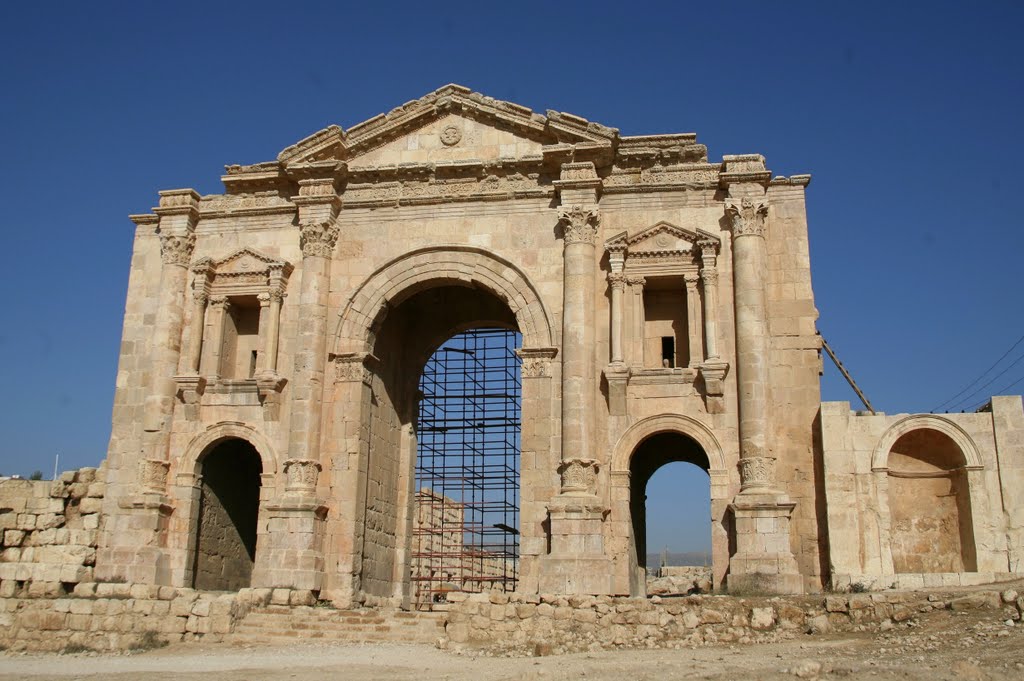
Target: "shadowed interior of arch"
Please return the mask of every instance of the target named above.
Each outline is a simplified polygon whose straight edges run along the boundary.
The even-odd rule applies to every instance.
[[[255,560],[262,465],[261,458],[253,445],[243,439],[229,438],[212,445],[201,459],[201,486],[196,535],[196,547],[193,564],[193,585],[195,589],[233,591],[250,586],[252,570]]]
[[[652,563],[652,558],[668,547],[668,561],[708,566],[710,572],[711,523],[709,461],[702,447],[690,437],[676,432],[661,432],[648,437],[637,446],[630,460],[630,507],[639,580],[659,567],[659,562]],[[659,479],[666,478],[671,482],[671,489],[660,492],[657,500],[649,499],[648,492],[657,487],[650,484],[656,473]],[[675,586],[684,592],[689,589],[689,585],[681,582]],[[655,508],[659,515],[649,518],[648,511]],[[672,591],[669,582],[663,582],[662,587]],[[652,536],[657,545],[647,543]],[[633,591],[640,591],[638,582]]]

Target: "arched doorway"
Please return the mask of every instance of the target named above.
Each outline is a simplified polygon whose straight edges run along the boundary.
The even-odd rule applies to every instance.
[[[200,459],[200,494],[196,527],[192,586],[197,589],[233,591],[250,586],[255,560],[262,466],[261,457],[250,442],[237,438],[227,438],[211,445]]]
[[[364,592],[417,607],[431,607],[448,590],[483,590],[502,585],[514,588],[518,566],[519,460],[519,361],[513,347],[519,340],[517,319],[505,302],[487,290],[438,281],[436,286],[420,290],[393,307],[375,329],[373,355],[378,358],[366,422],[369,440],[361,553],[361,585]],[[449,382],[448,386],[423,384],[424,366],[430,376]],[[451,371],[437,371],[438,352],[448,356]]]
[[[917,428],[900,435],[890,447],[887,458],[888,494],[891,523],[890,536],[893,566],[896,573],[935,573],[977,571],[977,562],[968,477],[966,467],[967,460],[959,445],[947,434],[931,428]]]
[[[645,595],[647,591],[647,577],[657,564],[651,566],[651,555],[659,552],[662,546],[648,546],[648,490],[651,479],[657,472],[670,464],[674,467],[681,464],[694,467],[700,471],[705,489],[696,492],[707,499],[706,505],[702,504],[702,515],[694,517],[659,518],[660,530],[664,530],[673,525],[689,525],[688,529],[701,528],[697,533],[707,535],[696,550],[706,551],[705,566],[694,566],[702,569],[692,571],[694,580],[698,579],[712,581],[712,570],[710,557],[711,527],[712,517],[710,503],[709,457],[697,441],[681,433],[668,431],[652,434],[637,445],[629,461],[630,501],[630,510],[636,570],[631,587],[632,595]],[[693,476],[689,476],[688,484],[694,484]],[[680,543],[678,552],[682,553],[685,547]],[[688,490],[678,490],[685,495]],[[682,588],[684,594],[690,588]],[[692,538],[693,532],[687,532]]]

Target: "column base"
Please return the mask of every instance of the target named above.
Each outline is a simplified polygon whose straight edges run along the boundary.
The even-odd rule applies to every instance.
[[[267,546],[257,546],[257,563],[253,570],[252,583],[254,587],[271,588],[285,588],[319,592],[323,585],[325,563],[322,548],[323,523],[327,509],[321,500],[301,495],[286,494],[279,502],[266,505],[268,531],[264,538]]]
[[[570,492],[558,495],[549,503],[550,539],[551,553],[540,557],[539,574],[539,590],[543,593],[587,595],[602,595],[612,593],[612,561],[605,555],[603,541],[603,522],[609,511],[595,494]]]
[[[784,493],[762,488],[740,493],[729,507],[734,515],[737,552],[730,560],[727,588],[730,593],[798,594],[803,592],[803,580],[790,546],[789,523],[795,505]]]

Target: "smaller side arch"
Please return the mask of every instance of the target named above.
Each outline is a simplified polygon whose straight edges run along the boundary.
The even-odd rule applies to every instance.
[[[261,459],[263,466],[263,475],[276,475],[278,471],[278,457],[269,440],[257,430],[250,426],[239,422],[221,422],[210,426],[191,441],[178,459],[178,470],[182,472],[188,472],[198,476],[200,472],[200,460],[203,455],[211,446],[219,441],[230,438],[236,438],[248,441],[255,448]]]
[[[618,440],[613,450],[610,472],[628,473],[630,469],[630,460],[633,453],[642,442],[653,435],[663,432],[676,432],[690,437],[701,446],[708,458],[709,466],[709,473],[722,473],[727,470],[723,451],[716,437],[706,426],[693,418],[677,414],[661,414],[644,418],[628,428]]]
[[[880,439],[872,455],[872,471],[888,471],[888,456],[893,446],[900,437],[914,430],[928,429],[939,432],[949,437],[959,448],[965,459],[965,468],[969,470],[982,470],[984,466],[978,449],[972,438],[958,425],[949,419],[932,414],[908,415],[897,421],[887,429]]]

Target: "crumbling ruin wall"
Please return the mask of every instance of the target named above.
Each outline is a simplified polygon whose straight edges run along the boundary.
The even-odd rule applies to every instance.
[[[11,479],[0,482],[0,596],[55,596],[70,593],[78,583],[92,581],[101,519],[100,512],[106,487],[104,469],[85,468],[64,473],[55,481],[36,481]]]

